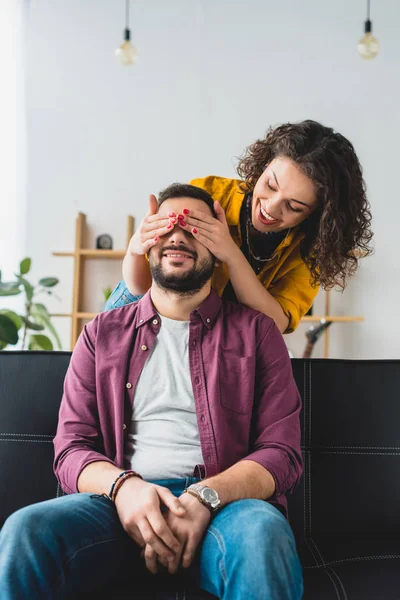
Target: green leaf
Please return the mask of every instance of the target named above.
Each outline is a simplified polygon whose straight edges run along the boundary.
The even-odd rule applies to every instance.
[[[53,345],[51,341],[47,336],[39,334],[40,335],[34,335],[30,336],[29,350],[43,350],[52,351],[53,349]]]
[[[1,283],[0,281],[0,296],[10,296],[17,295],[21,293],[18,282],[5,282]]]
[[[23,275],[29,273],[31,266],[31,260],[30,258],[26,258],[20,262],[20,274]]]
[[[0,314],[0,340],[9,344],[15,345],[18,341],[18,330],[14,322],[6,315]]]
[[[41,324],[36,323],[25,317],[22,317],[23,322],[25,323],[27,328],[33,330],[38,331],[42,331],[46,328]]]
[[[29,303],[33,299],[34,289],[32,285],[24,278],[20,276],[19,275],[18,279],[21,285],[22,284],[25,290],[26,296]]]
[[[0,314],[2,314],[6,316],[13,321],[18,331],[22,326],[22,318],[16,313],[7,309],[0,309]]]
[[[60,350],[62,349],[61,341],[55,328],[52,322],[49,314],[46,307],[42,304],[38,303],[34,303],[31,307],[31,313],[35,320],[45,326],[50,332],[53,336],[56,341],[57,345]]]
[[[6,348],[8,344],[7,343],[0,340],[0,351],[5,349]]]
[[[46,277],[48,278],[43,278],[39,280],[39,284],[45,287],[53,287],[59,283],[59,281],[57,278],[53,277]]]

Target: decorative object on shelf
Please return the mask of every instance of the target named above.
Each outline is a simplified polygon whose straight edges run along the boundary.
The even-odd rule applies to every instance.
[[[365,59],[372,59],[376,57],[379,52],[379,43],[377,39],[372,35],[372,22],[370,19],[370,0],[367,0],[367,18],[364,24],[364,34],[359,43],[357,47],[358,52],[361,57]]]
[[[107,234],[100,234],[96,239],[96,249],[111,250],[112,250],[113,244],[111,236]]]
[[[134,65],[137,60],[137,52],[135,48],[130,41],[131,33],[129,26],[129,16],[130,0],[126,0],[125,7],[126,11],[125,17],[125,21],[124,38],[119,48],[115,49],[115,56],[119,63],[123,66]]]
[[[316,326],[311,326],[306,332],[307,343],[303,354],[303,358],[310,358],[312,354],[315,345],[318,340],[323,333],[332,323],[332,321],[328,321],[324,318],[320,320],[320,324]]]
[[[52,316],[71,318],[72,322],[71,333],[71,350],[73,349],[85,322],[95,317],[98,312],[84,312],[81,307],[82,297],[82,290],[84,283],[85,267],[86,261],[94,259],[111,260],[120,260],[121,264],[127,250],[97,249],[89,249],[83,247],[83,240],[86,234],[86,215],[79,212],[76,220],[75,249],[71,252],[53,252],[53,256],[72,257],[74,261],[73,301],[71,313],[59,313]],[[134,231],[134,220],[133,216],[127,216],[126,243],[127,248]],[[104,306],[102,303],[102,310]]]
[[[0,350],[4,350],[9,345],[16,346],[21,340],[21,349],[25,351],[27,344],[29,350],[54,350],[53,343],[49,337],[39,332],[47,329],[54,339],[59,349],[61,349],[61,342],[56,330],[53,325],[47,309],[42,303],[34,302],[34,298],[43,293],[54,295],[52,288],[59,283],[59,279],[52,277],[41,278],[35,288],[25,277],[31,269],[31,258],[26,258],[20,262],[19,274],[15,274],[16,280],[11,282],[2,282],[0,273],[0,296],[15,296],[25,292],[25,315],[20,315],[13,311],[6,309],[0,310]]]

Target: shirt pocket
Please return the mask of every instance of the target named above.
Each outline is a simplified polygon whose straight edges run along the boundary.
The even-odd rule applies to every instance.
[[[247,357],[240,357],[230,355],[226,353],[220,355],[218,359],[218,372],[220,401],[223,406],[231,410],[241,414],[248,414],[253,410],[255,379],[255,357],[251,356]]]

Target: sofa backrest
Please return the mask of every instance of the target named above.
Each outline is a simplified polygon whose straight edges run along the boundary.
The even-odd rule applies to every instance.
[[[400,360],[358,361],[319,359],[294,359],[292,363],[295,378],[303,399],[302,424],[302,441],[305,470],[301,484],[289,500],[289,517],[299,545],[307,536],[361,536],[367,531],[374,536],[391,536],[399,523],[398,515],[400,500]],[[62,494],[52,470],[53,454],[53,439],[56,429],[64,378],[70,359],[69,352],[2,352],[0,358],[0,527],[9,514],[23,506]]]

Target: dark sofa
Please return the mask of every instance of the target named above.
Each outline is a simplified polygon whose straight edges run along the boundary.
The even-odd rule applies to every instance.
[[[313,360],[296,360],[292,362],[295,377],[303,400],[302,427],[305,470],[302,482],[289,502],[290,518],[304,570],[305,600],[400,600],[400,360],[365,361]],[[53,449],[52,439],[55,433],[64,377],[69,363],[70,352],[0,352],[0,528],[9,514],[25,505],[58,496],[62,493],[52,471]],[[172,579],[160,585],[156,582],[138,595],[126,588],[99,591],[93,598],[105,597],[118,599],[129,598],[191,599],[212,598],[191,587],[188,591],[185,581]]]

